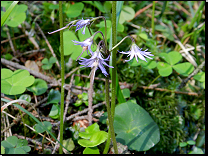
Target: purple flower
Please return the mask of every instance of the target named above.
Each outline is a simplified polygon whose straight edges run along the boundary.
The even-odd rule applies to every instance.
[[[127,58],[129,55],[130,57],[130,59],[129,60],[125,60],[125,62],[127,62],[133,59],[133,57],[135,57],[137,62],[138,62],[137,56],[138,57],[142,60],[146,61],[147,62],[145,58],[146,57],[152,59],[152,58],[148,56],[154,56],[153,54],[149,54],[152,52],[145,52],[149,49],[147,49],[144,51],[143,52],[141,47],[140,49],[135,43],[133,43],[130,49],[130,51],[124,52],[119,52],[123,54],[128,54]]]
[[[75,44],[76,45],[81,45],[81,46],[85,52],[86,49],[88,54],[88,49],[90,52],[92,56],[93,51],[91,50],[91,46],[93,42],[93,38],[89,37],[91,38],[88,38],[82,42],[77,41],[73,40],[72,40]]]
[[[76,26],[76,28],[75,32],[80,29],[84,27],[82,34],[85,34],[85,30],[86,26],[90,24],[90,19],[83,20],[83,17],[81,21],[80,19],[75,25],[72,26]]]
[[[95,72],[98,68],[99,67],[102,72],[106,77],[108,74],[106,70],[103,65],[103,64],[111,68],[113,68],[113,67],[108,65],[105,61],[109,61],[110,55],[105,59],[103,59],[103,57],[100,51],[98,50],[96,50],[92,55],[92,57],[88,59],[84,58],[81,57],[81,59],[79,63],[80,64],[85,66],[81,66],[84,67],[92,67],[90,68],[96,67]]]

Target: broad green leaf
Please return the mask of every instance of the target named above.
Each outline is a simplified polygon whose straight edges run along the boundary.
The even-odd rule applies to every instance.
[[[185,63],[181,63],[173,66],[174,71],[175,70],[182,75],[187,76],[191,73],[193,72],[194,68],[194,67],[191,63],[187,62],[183,62]]]
[[[128,6],[124,6],[124,7],[121,11],[119,22],[121,24],[122,24],[126,21],[131,20],[134,18],[135,14],[134,8],[133,10],[132,8]]]
[[[45,93],[48,88],[47,84],[44,80],[40,79],[35,79],[35,81],[32,86],[26,88],[28,89],[28,90],[32,92],[36,95],[37,95],[37,96],[42,94]]]
[[[70,151],[72,151],[75,147],[74,143],[72,139],[73,138],[70,138],[66,140],[63,140],[63,145]]]
[[[24,21],[25,21],[26,17],[26,13],[24,12],[29,8],[24,4],[19,4],[21,5],[17,5],[12,12],[9,17],[6,21],[5,24],[6,24],[11,27],[16,27]]]
[[[184,147],[188,145],[187,144],[186,142],[180,142],[179,145],[180,147]]]
[[[26,101],[30,103],[31,101],[31,96],[28,94],[24,94],[22,95],[18,98]]]
[[[83,139],[78,140],[78,144],[79,144],[84,147],[93,147],[97,146],[102,143],[105,142],[106,138],[107,140],[108,133],[103,131],[97,131],[99,132],[95,132],[91,137],[89,140]]]
[[[139,151],[146,151],[153,147],[153,146],[159,142],[160,138],[159,128],[158,127],[147,111],[146,111],[141,107],[137,104],[127,101],[128,102],[117,105],[115,109],[114,126],[115,133],[117,134],[116,139],[119,142],[124,145],[127,145],[129,149]]]
[[[10,95],[15,95],[20,94],[24,92],[25,92],[26,88],[34,83],[35,79],[32,75],[31,77],[30,74],[27,70],[24,70],[20,69],[13,72],[11,70],[4,68],[2,68],[1,71],[1,89],[2,93]]]
[[[42,121],[44,122],[40,124],[40,123],[34,125],[34,129],[35,129],[37,133],[42,133],[46,131],[44,127],[45,126],[45,127],[50,131],[52,127],[52,124],[51,123],[47,121]],[[43,125],[44,125],[44,126],[43,126]]]
[[[101,12],[105,13],[105,10],[103,6],[100,1],[94,1],[94,4]]]
[[[1,148],[1,154],[5,154],[5,149],[2,145]]]
[[[169,76],[172,72],[172,68],[169,64],[162,62],[158,62],[157,67],[159,71],[159,73],[160,75],[165,77]]]
[[[16,5],[19,1],[14,1],[2,16],[1,19],[1,28],[3,26],[5,22],[8,18],[11,13]],[[7,4],[5,4],[7,2],[3,3],[6,5],[4,6],[3,4],[3,7],[5,7],[7,6]],[[2,1],[1,4],[2,6]]]
[[[68,10],[66,12],[67,17],[71,18],[78,17],[81,13],[84,7],[84,4],[80,2],[76,3],[70,6]]]
[[[187,140],[187,144],[191,145],[195,145],[197,143],[193,140],[189,140],[188,142]]]
[[[151,69],[155,68],[156,66],[157,68],[157,64],[156,61],[153,61],[148,58],[147,59],[146,58],[147,62],[145,61],[141,61],[141,65],[146,68]]]
[[[148,36],[147,36],[146,32],[142,32],[141,34],[140,32],[138,36],[145,40],[148,40]]]
[[[55,104],[54,103],[49,114],[49,118],[50,117],[54,119],[58,119],[60,115],[60,109],[59,105]]]
[[[204,154],[204,153],[201,148],[199,148],[195,146],[192,152],[191,150],[188,154]]]
[[[39,124],[43,124],[29,112],[25,109],[19,105],[17,104],[13,104],[13,105],[27,114]],[[43,125],[44,128],[55,140],[59,142],[59,144],[69,152],[60,142],[61,141],[58,141],[54,135],[47,129],[48,128]]]
[[[85,132],[80,132],[79,135],[80,137],[86,139],[90,139],[94,133],[98,132],[99,130],[100,132],[99,125],[96,123],[92,124],[92,125],[87,127],[85,130]]]
[[[179,52],[175,51],[171,51],[173,52],[165,53],[161,53],[158,55],[162,58],[168,63],[172,66],[173,65],[177,63],[182,59],[182,56]]]
[[[201,82],[205,82],[205,72],[200,72],[198,73],[192,77],[196,80],[197,80]]]
[[[31,150],[32,149],[28,146],[26,145],[28,144],[27,140],[23,139],[19,139],[15,136],[11,136],[9,137],[5,140],[1,142],[1,144],[5,149],[5,154],[25,154]]]
[[[86,147],[83,152],[83,154],[100,154],[99,149],[96,147]]]
[[[47,103],[45,104],[54,103],[58,104],[61,100],[61,92],[60,94],[59,90],[57,90],[51,89],[48,95]]]
[[[130,90],[128,88],[124,88],[123,90],[122,88],[122,93],[124,97],[125,98],[129,98],[130,96]]]
[[[64,50],[64,55],[67,55],[73,54],[73,56],[71,55],[71,58],[74,60],[76,60],[79,55],[80,55],[82,51],[82,47],[79,45],[74,45],[74,42],[71,41],[74,40],[79,41],[75,35],[74,32],[70,31],[64,31],[63,34]],[[87,56],[87,52],[86,51],[82,54],[82,58],[83,57]]]

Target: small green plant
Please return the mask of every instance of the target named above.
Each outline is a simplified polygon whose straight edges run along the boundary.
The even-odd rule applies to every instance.
[[[49,60],[46,58],[45,57],[42,61],[43,66],[42,64],[42,69],[48,70],[52,68],[53,64],[56,62],[56,58],[55,57],[51,57]]]
[[[34,83],[35,79],[34,77],[30,75],[30,73],[26,70],[19,69],[19,70],[14,71],[14,72],[8,69],[4,68],[2,68],[1,71],[1,92],[8,95],[12,95],[23,94],[21,93],[25,92],[27,86],[28,87],[30,86]]]
[[[15,136],[11,136],[9,137],[4,141],[1,142],[1,144],[5,149],[5,154],[28,154],[28,152],[32,149],[28,146],[26,145],[28,144],[27,140],[23,139],[19,139]]]
[[[104,131],[100,131],[99,126],[97,123],[95,123],[90,126],[88,126],[85,130],[85,132],[81,132],[80,131],[79,136],[84,139],[79,139],[78,142],[81,146],[86,147],[84,151],[83,150],[83,154],[99,154],[99,148],[98,150],[97,146],[106,141],[108,134],[108,133]]]
[[[48,86],[46,82],[44,80],[40,79],[35,79],[34,84],[29,87],[27,87],[27,91],[28,90],[32,92],[36,95],[37,95],[37,96],[42,94],[45,93],[48,88]]]
[[[85,103],[86,106],[88,106],[88,94],[84,92],[83,93],[78,95],[78,100],[76,100],[76,103],[74,105],[77,107],[81,105],[83,103]]]

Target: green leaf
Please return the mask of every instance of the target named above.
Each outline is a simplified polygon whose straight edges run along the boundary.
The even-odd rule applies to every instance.
[[[20,96],[19,99],[24,100],[30,103],[31,101],[31,96],[28,94],[24,94]]]
[[[58,119],[60,115],[60,109],[59,105],[55,104],[54,103],[49,114],[49,118],[50,117],[54,119]]]
[[[124,7],[121,11],[119,22],[121,24],[122,24],[126,21],[131,20],[134,18],[135,14],[134,8],[133,10],[132,8],[128,6],[124,6]]]
[[[99,132],[95,132],[91,137],[89,140],[83,139],[78,140],[78,144],[79,144],[84,147],[93,147],[97,146],[102,143],[105,142],[106,138],[107,140],[108,134],[109,133],[102,131],[97,131]]]
[[[194,68],[194,67],[191,63],[187,62],[183,62],[185,63],[181,63],[173,66],[174,71],[175,70],[182,75],[187,76],[191,73],[193,72]]]
[[[81,13],[84,7],[84,4],[80,2],[76,3],[75,4],[70,6],[68,10],[66,12],[67,17],[71,18],[78,17]]]
[[[142,66],[149,69],[153,69],[153,68],[157,67],[157,65],[156,61],[153,61],[148,58],[147,59],[146,58],[147,62],[145,61],[140,61]]]
[[[204,154],[204,153],[201,148],[199,148],[195,146],[192,152],[191,150],[188,154]]]
[[[17,104],[13,104],[13,105],[27,114],[39,124],[43,124],[29,112],[25,109],[19,105]],[[58,141],[54,135],[43,125],[44,129],[57,141],[59,142],[59,144],[69,152],[60,142],[61,141]]]
[[[43,66],[42,64],[42,68],[46,70],[51,69],[51,68],[54,62],[55,63],[56,62],[56,58],[55,57],[51,57],[49,60],[46,58],[45,57],[42,61]]]
[[[83,152],[83,154],[100,154],[99,149],[96,147],[86,147]]]
[[[24,70],[20,69],[13,72],[11,70],[4,68],[2,68],[1,71],[1,89],[2,93],[10,95],[15,95],[20,94],[24,92],[25,92],[26,88],[34,83],[35,79],[32,75],[31,77],[30,74],[27,70]]]
[[[169,64],[162,62],[158,62],[157,67],[159,71],[159,73],[160,75],[165,77],[169,76],[172,72],[172,68]]]
[[[85,132],[80,132],[79,135],[80,137],[86,139],[90,139],[94,133],[98,132],[99,130],[100,132],[99,125],[96,123],[92,124],[92,125],[87,127],[85,130]]]
[[[94,4],[101,12],[105,13],[105,10],[103,6],[100,1],[94,1]]]
[[[76,60],[79,55],[80,55],[82,51],[82,47],[79,45],[74,45],[74,42],[71,41],[74,40],[79,41],[75,35],[74,32],[70,31],[64,31],[63,34],[64,50],[64,55],[68,55],[72,54],[74,55],[71,55],[71,58],[74,60]],[[87,52],[86,51],[82,54],[82,58],[83,57],[87,56]]]
[[[5,154],[5,149],[2,145],[1,148],[1,154]]]
[[[51,123],[47,121],[43,121],[43,123],[39,123],[34,125],[34,129],[35,129],[37,133],[42,133],[46,131],[45,128],[45,127],[50,131],[52,127],[52,124]],[[44,125],[44,126],[43,127],[43,125]]]
[[[187,144],[191,145],[195,145],[196,143],[196,142],[192,140],[188,140],[190,141],[187,141]]]
[[[168,53],[161,53],[158,55],[162,58],[168,63],[172,66],[173,65],[179,62],[182,58],[182,56],[179,52],[175,51],[172,51]]]
[[[148,36],[147,36],[146,32],[142,32],[141,34],[140,32],[138,36],[145,40],[148,40]]]
[[[180,142],[179,146],[182,147],[188,146],[187,145],[187,143],[185,142]]]
[[[125,98],[129,98],[130,96],[130,90],[128,88],[124,88],[123,90],[122,88],[122,93],[124,97]]]
[[[46,104],[54,103],[58,104],[61,100],[61,92],[60,94],[59,90],[57,90],[51,89],[48,95],[47,103]]]
[[[5,22],[8,18],[11,13],[16,5],[19,1],[14,1],[6,11],[2,16],[1,19],[1,28],[3,26]],[[2,2],[1,3],[2,5]]]
[[[19,139],[15,136],[11,136],[9,137],[5,140],[1,142],[1,144],[5,149],[5,154],[28,154],[25,152],[28,152],[32,149],[28,146],[26,145],[28,144],[27,140],[23,139]]]
[[[36,95],[37,95],[37,96],[42,94],[45,93],[48,88],[47,84],[44,80],[40,79],[35,79],[35,81],[32,86],[26,88],[28,89],[28,90],[32,92]]]
[[[75,147],[74,143],[72,139],[73,138],[70,138],[66,140],[63,140],[63,145],[70,151],[72,151]]]
[[[128,102],[117,105],[115,109],[114,126],[115,133],[117,134],[116,139],[119,142],[124,145],[127,145],[129,149],[139,151],[146,151],[150,149],[152,147],[159,142],[160,138],[160,134],[158,126],[150,116],[149,113],[137,104],[127,101]]]
[[[130,65],[131,66],[137,66],[141,65],[142,61],[138,61],[138,63],[134,57],[132,62],[132,60],[128,62]]]
[[[198,73],[192,77],[196,80],[197,80],[201,82],[205,82],[205,72],[200,72]]]

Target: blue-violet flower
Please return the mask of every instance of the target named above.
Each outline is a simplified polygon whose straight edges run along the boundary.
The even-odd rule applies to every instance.
[[[130,57],[130,59],[129,60],[125,60],[125,62],[127,62],[133,59],[133,57],[135,57],[137,62],[138,62],[137,56],[138,57],[142,60],[146,61],[147,62],[145,58],[146,57],[152,59],[152,58],[148,56],[154,56],[153,54],[149,54],[152,52],[145,52],[149,49],[147,49],[144,51],[143,52],[141,47],[140,49],[135,43],[132,43],[132,45],[130,49],[130,51],[124,52],[119,52],[123,54],[128,54],[127,58],[129,55]]]
[[[80,29],[82,28],[84,29],[83,30],[82,34],[85,34],[85,30],[86,26],[90,24],[90,19],[83,20],[83,18],[80,20],[74,25],[72,26],[76,26],[76,28],[75,32]],[[84,27],[85,28],[83,28],[83,27]]]
[[[81,59],[79,63],[80,64],[85,66],[81,66],[84,67],[92,67],[90,68],[96,67],[95,71],[96,70],[98,69],[98,66],[102,72],[106,77],[108,74],[106,70],[103,65],[105,65],[111,68],[113,68],[113,67],[108,65],[105,61],[109,61],[110,55],[105,59],[103,59],[103,57],[100,51],[97,49],[92,55],[92,57],[88,59],[84,58],[81,57]]]

